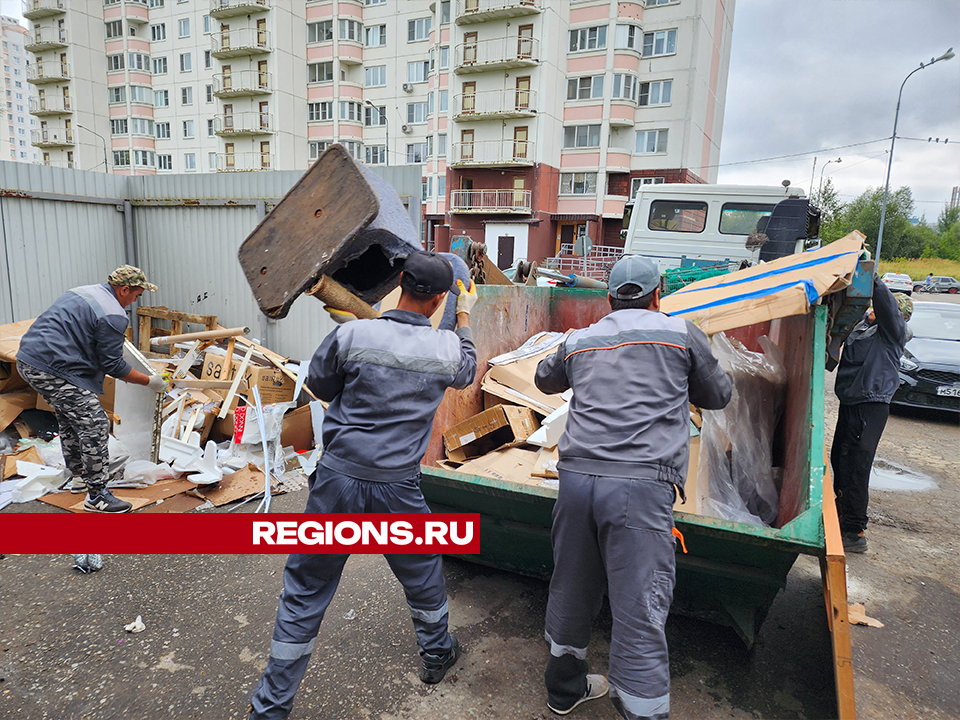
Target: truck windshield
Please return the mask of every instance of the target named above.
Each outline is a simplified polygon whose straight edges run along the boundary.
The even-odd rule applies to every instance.
[[[706,226],[707,204],[702,202],[662,200],[656,200],[651,203],[648,228],[654,230],[697,233],[703,232]]]
[[[725,203],[722,208],[719,226],[719,231],[724,234],[747,235],[756,232],[764,232],[766,225],[766,219],[772,214],[775,204],[735,203]]]

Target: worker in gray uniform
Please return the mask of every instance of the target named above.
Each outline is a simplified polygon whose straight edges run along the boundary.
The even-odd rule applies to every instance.
[[[469,326],[469,313],[477,297],[472,281],[468,292],[461,280],[454,287],[450,263],[434,254],[418,251],[406,258],[400,282],[402,293],[397,308],[376,319],[358,320],[342,323],[324,339],[311,361],[306,385],[319,399],[329,402],[322,428],[324,450],[319,465],[309,479],[308,513],[429,513],[420,488],[420,464],[430,438],[434,416],[448,386],[463,390],[473,382],[477,369],[476,351]],[[284,581],[267,668],[253,694],[249,718],[258,720],[288,717],[326,609],[332,601],[348,555],[305,554],[289,556],[284,572]],[[448,607],[440,555],[406,554],[385,556],[395,576],[403,586],[422,657],[420,680],[429,684],[440,682],[459,657],[459,644],[447,629]],[[432,329],[429,319],[445,300],[449,290],[458,294],[456,331]]]
[[[615,707],[628,720],[669,717],[669,664],[664,628],[672,598],[675,578],[675,546],[672,508],[676,491],[682,495],[688,462],[690,421],[688,403],[710,409],[724,408],[731,396],[731,381],[714,358],[704,333],[691,322],[659,313],[659,273],[655,264],[642,256],[625,256],[611,269],[608,298],[612,312],[591,326],[572,332],[553,355],[539,362],[534,382],[545,394],[574,389],[565,430],[559,442],[559,493],[553,516],[552,537],[555,567],[550,583],[545,632],[551,650],[545,673],[549,709],[563,716],[583,702],[609,694]],[[592,625],[607,589],[613,618],[608,677],[588,673],[586,656]]]

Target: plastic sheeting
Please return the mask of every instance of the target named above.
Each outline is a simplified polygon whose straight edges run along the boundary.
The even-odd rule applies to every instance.
[[[783,470],[773,466],[773,449],[774,433],[784,409],[786,382],[786,372],[781,351],[767,336],[758,339],[764,353],[751,352],[727,338],[723,332],[712,337],[712,349],[720,364],[733,380],[733,392],[730,402],[723,410],[703,410],[699,464],[701,477],[705,471],[709,480],[701,485],[705,487],[700,506],[703,514],[723,519],[770,526],[776,521],[779,503],[779,484]]]

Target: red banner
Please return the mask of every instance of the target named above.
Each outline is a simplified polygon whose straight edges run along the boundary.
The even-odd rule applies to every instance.
[[[273,514],[190,513],[184,514],[36,514],[4,513],[0,538],[0,553],[15,554],[260,554],[322,553],[328,554],[479,554],[479,514]]]

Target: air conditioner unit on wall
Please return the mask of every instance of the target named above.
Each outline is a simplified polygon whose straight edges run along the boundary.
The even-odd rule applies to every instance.
[[[413,92],[413,85],[410,83],[403,83],[402,88],[403,91],[409,93]]]
[[[401,127],[401,131],[404,133],[410,133],[413,131],[412,130],[411,126],[407,124],[403,124]]]

